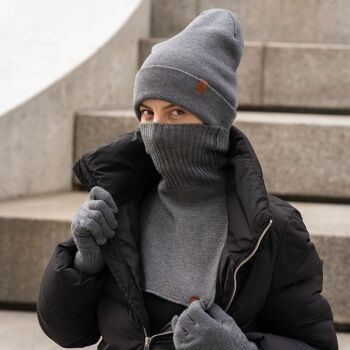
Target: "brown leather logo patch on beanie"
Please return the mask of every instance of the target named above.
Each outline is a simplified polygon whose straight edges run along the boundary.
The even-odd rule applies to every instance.
[[[197,91],[199,91],[199,93],[203,95],[203,94],[205,91],[207,87],[208,83],[206,80],[200,80],[197,85]]]

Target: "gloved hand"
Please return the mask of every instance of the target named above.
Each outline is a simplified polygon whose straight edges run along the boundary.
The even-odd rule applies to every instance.
[[[81,273],[90,275],[95,274],[101,271],[105,263],[102,257],[99,245],[104,245],[107,241],[115,236],[115,230],[118,226],[118,224],[116,216],[118,212],[117,206],[109,192],[99,186],[95,186],[91,190],[88,198],[83,205],[79,207],[71,223],[71,233],[78,249],[74,262],[74,268]]]
[[[176,350],[217,350],[221,349],[230,350],[258,350],[257,344],[249,341],[233,319],[218,305],[215,302],[206,312],[203,300],[196,300],[191,303],[186,310],[181,313],[180,316],[176,315],[172,318],[173,339]]]

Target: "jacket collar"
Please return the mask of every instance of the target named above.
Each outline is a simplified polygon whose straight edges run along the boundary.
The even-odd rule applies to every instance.
[[[113,275],[129,303],[149,330],[149,321],[147,311],[143,303],[141,287],[142,272],[139,268],[140,264],[138,252],[137,224],[134,219],[138,214],[138,204],[144,195],[159,182],[161,176],[157,173],[150,156],[146,153],[139,128],[137,129],[82,155],[74,164],[73,171],[84,187],[89,191],[95,186],[102,187],[111,193],[120,210],[118,216],[120,227],[118,234],[114,238],[112,244],[102,246],[104,257]],[[227,184],[228,197],[227,195],[229,220],[225,254],[229,254],[235,267],[251,253],[259,239],[264,228],[272,217],[269,207],[269,202],[260,164],[248,139],[242,131],[232,125],[230,129],[230,144],[228,154],[227,170],[228,180]],[[232,290],[222,290],[221,300],[224,305],[229,304],[232,294]]]
[[[227,166],[228,186],[229,234],[228,240],[230,244],[230,252],[232,256],[240,255],[250,249],[253,243],[257,240],[266,224],[272,216],[269,206],[269,202],[260,164],[251,144],[245,134],[232,124],[230,131],[230,141]],[[144,195],[150,188],[159,182],[160,177],[153,164],[151,157],[146,153],[140,130],[137,128],[132,132],[125,134],[113,141],[84,154],[76,161],[73,167],[73,171],[85,188],[90,191],[93,186],[101,186],[110,192],[118,206]]]
[[[240,254],[250,249],[253,243],[257,241],[272,216],[269,206],[269,202],[266,188],[263,177],[261,166],[250,142],[245,134],[235,126],[230,127],[230,144],[228,158],[228,198],[229,220],[229,239],[235,244],[231,244],[232,249],[231,254],[234,255]]]

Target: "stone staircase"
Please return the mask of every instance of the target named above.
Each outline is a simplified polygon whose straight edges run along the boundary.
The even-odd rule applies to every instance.
[[[261,163],[268,191],[287,200],[300,210],[311,236],[324,263],[324,289],[322,293],[331,303],[338,331],[350,332],[350,206],[350,98],[350,25],[347,19],[350,14],[350,7],[345,0],[337,1],[332,10],[328,9],[329,1],[321,0],[307,4],[301,0],[269,0],[262,2],[251,0],[176,0],[176,7],[173,0],[152,0],[151,38],[140,40],[139,51],[140,66],[153,45],[178,32],[200,12],[211,7],[227,8],[236,12],[241,22],[246,45],[238,75],[239,92],[239,110],[235,125],[247,134]],[[80,186],[76,178],[72,178],[72,191],[52,193],[0,202],[0,232],[1,236],[0,255],[0,303],[3,307],[22,308],[34,307],[42,273],[55,245],[70,235],[70,223],[75,211],[86,199],[88,194]],[[134,130],[138,123],[131,108],[127,110],[78,110],[75,116],[73,154],[74,161],[85,152],[110,141],[127,132]],[[350,349],[349,334],[340,335],[341,350]],[[276,16],[285,19],[277,24]],[[296,11],[301,5],[304,11]]]

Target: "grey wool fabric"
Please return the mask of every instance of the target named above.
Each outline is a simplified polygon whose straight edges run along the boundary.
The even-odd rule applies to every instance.
[[[150,155],[157,170],[162,177],[156,189],[148,194],[140,208],[140,221],[141,253],[145,276],[145,290],[171,301],[187,306],[193,296],[203,299],[208,306],[214,302],[217,270],[218,264],[227,235],[228,221],[226,191],[226,175],[227,153],[229,143],[229,132],[226,128],[197,124],[174,124],[140,123],[140,129],[146,150]]]
[[[243,51],[244,44],[239,22],[235,14],[231,11],[220,9],[210,9],[201,13],[191,23],[175,36],[153,46],[151,53],[145,60],[135,77],[133,106],[137,117],[140,121],[139,105],[143,100],[155,98],[169,101],[187,110],[201,118],[205,124],[214,125],[219,125],[226,128],[230,128],[236,116],[237,100],[237,85],[236,70],[240,62]]]
[[[174,343],[176,350],[217,350],[221,349],[230,350],[258,350],[257,346],[254,342],[250,342],[236,323],[233,318],[228,315],[223,309],[215,303],[207,310],[202,300],[192,302],[190,306],[179,316],[175,315],[171,322],[172,328],[174,331]]]
[[[157,186],[149,192],[140,207],[140,250],[144,273],[143,290],[188,307],[164,326],[173,328],[174,347],[178,350],[218,350],[256,350],[257,346],[249,341],[233,319],[215,303],[216,279],[218,265],[227,236],[228,225],[227,186],[227,153],[229,145],[229,130],[236,116],[237,100],[237,84],[236,73],[243,51],[243,39],[238,19],[233,12],[216,8],[202,12],[178,34],[154,46],[135,77],[133,107],[137,118],[141,121],[140,105],[144,100],[153,99],[165,100],[188,111],[202,120],[203,124],[175,124],[141,123],[140,128],[146,151],[150,155],[157,170],[162,176]],[[193,297],[198,298],[198,302],[193,302]]]
[[[115,231],[119,225],[116,217],[118,212],[118,208],[110,193],[104,189],[98,186],[94,186],[90,191],[88,199],[79,207],[74,216],[71,225],[71,233],[78,249],[74,261],[74,268],[81,273],[88,275],[92,275],[101,271],[105,264],[100,249],[100,245],[102,245],[115,236]]]

